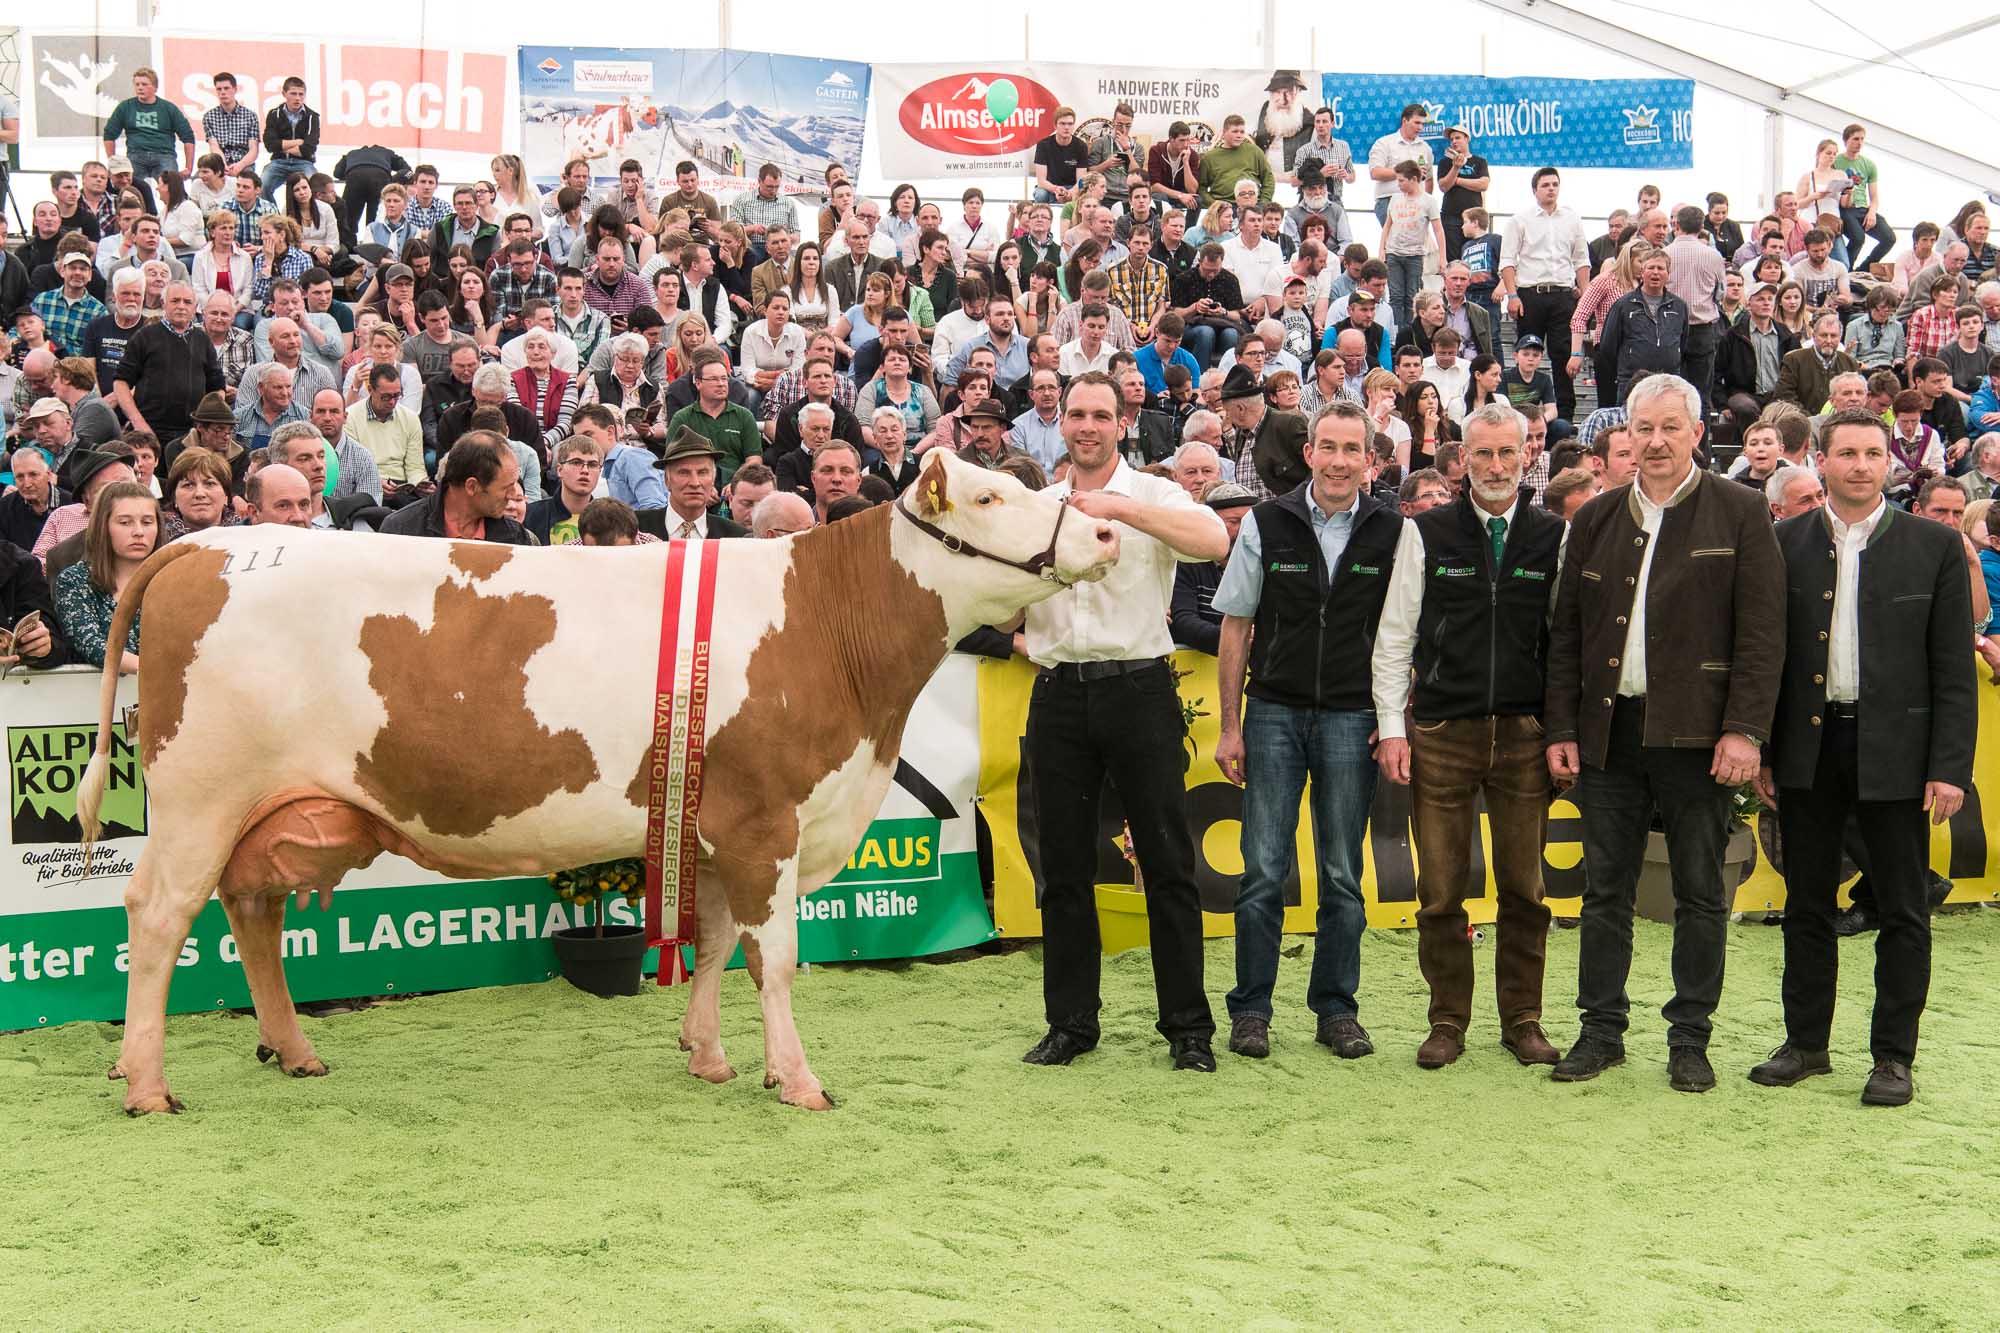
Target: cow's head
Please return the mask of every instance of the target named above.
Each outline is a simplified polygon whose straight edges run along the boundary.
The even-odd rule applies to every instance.
[[[1090,518],[1052,496],[1032,491],[1009,475],[965,462],[944,448],[932,451],[916,479],[899,500],[894,547],[898,560],[943,598],[951,621],[972,626],[1005,620],[1021,607],[1038,602],[1076,582],[1100,580],[1119,557],[1119,537],[1113,525]]]

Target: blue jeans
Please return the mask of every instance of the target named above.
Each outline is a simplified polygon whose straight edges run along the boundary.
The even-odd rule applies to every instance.
[[[1390,196],[1383,196],[1376,199],[1373,206],[1375,214],[1379,223],[1386,227],[1387,215],[1390,200]]]
[[[1864,208],[1841,207],[1840,211],[1847,248],[1853,260],[1850,264],[1850,269],[1865,272],[1869,264],[1881,261],[1895,243],[1898,234],[1878,212],[1872,228],[1863,227],[1868,210]],[[1865,259],[1860,259],[1863,241],[1871,238],[1877,243]]]
[[[156,181],[162,172],[168,170],[178,170],[180,165],[173,153],[152,153],[140,151],[128,151],[128,158],[132,164],[134,180]]]
[[[1383,258],[1389,270],[1389,293],[1396,326],[1399,330],[1410,326],[1412,318],[1411,305],[1415,294],[1423,289],[1424,256],[1385,254]]]
[[[261,196],[267,201],[275,201],[278,192],[292,175],[301,174],[311,175],[317,168],[312,160],[285,156],[275,156],[268,161],[262,176]]]
[[[1317,934],[1307,992],[1308,1009],[1321,1017],[1355,1016],[1360,965],[1359,944],[1366,922],[1360,883],[1363,839],[1378,777],[1368,740],[1377,723],[1373,711],[1312,710],[1252,699],[1247,701],[1243,725],[1246,773],[1243,801],[1241,846],[1244,868],[1235,909],[1237,982],[1226,998],[1229,1014],[1270,1017],[1282,932],[1286,884],[1294,869],[1299,804],[1310,780],[1311,814],[1318,873]]]
[[[1240,330],[1190,322],[1185,330],[1183,345],[1203,370],[1213,368],[1220,356],[1236,348],[1241,338]]]
[[[1055,195],[1049,190],[1040,186],[1035,186],[1032,191],[1032,202],[1052,205],[1057,202]]]

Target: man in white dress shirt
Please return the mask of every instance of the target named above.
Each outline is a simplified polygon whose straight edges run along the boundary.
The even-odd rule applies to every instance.
[[[1575,387],[1568,370],[1570,355],[1570,323],[1578,297],[1591,278],[1587,239],[1581,219],[1574,211],[1559,204],[1560,174],[1551,166],[1537,169],[1531,181],[1537,207],[1513,215],[1503,231],[1497,296],[1516,322],[1516,338],[1535,334],[1544,341],[1556,388],[1558,415],[1565,420],[1575,420]]]
[[[1070,382],[1063,401],[1062,430],[1072,462],[1067,478],[1053,487],[1085,520],[1119,524],[1121,557],[1104,581],[1080,585],[1026,610],[1024,630],[1027,654],[1041,670],[1033,692],[1026,737],[1040,843],[1047,1035],[1022,1058],[1032,1065],[1065,1065],[1098,1044],[1101,951],[1095,895],[1100,803],[1107,780],[1115,788],[1145,881],[1159,1017],[1176,1069],[1214,1072],[1213,1019],[1203,984],[1202,926],[1183,784],[1185,727],[1171,666],[1167,615],[1177,562],[1222,560],[1230,546],[1223,522],[1171,480],[1137,473],[1120,456],[1119,394],[1110,377],[1091,371]]]

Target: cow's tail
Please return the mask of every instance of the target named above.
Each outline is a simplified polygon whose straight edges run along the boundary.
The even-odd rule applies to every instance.
[[[82,833],[83,864],[87,875],[92,848],[100,831],[99,810],[108,780],[112,727],[123,646],[138,615],[146,588],[152,579],[176,560],[203,548],[193,543],[174,543],[155,552],[132,577],[117,605],[106,641],[100,696],[100,716],[93,752],[77,791],[77,811]]]

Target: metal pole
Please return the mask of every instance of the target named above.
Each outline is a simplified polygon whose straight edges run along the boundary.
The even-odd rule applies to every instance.
[[[1765,162],[1764,176],[1767,187],[1766,197],[1762,201],[1762,207],[1767,209],[1773,206],[1776,194],[1784,190],[1783,141],[1783,116],[1775,110],[1765,110],[1764,154]]]
[[[732,28],[731,0],[717,0],[718,8],[718,47],[727,49],[731,46]]]
[[[1023,62],[1032,60],[1031,49],[1031,16],[1024,10],[1023,17]]]
[[[1276,69],[1275,62],[1277,58],[1277,37],[1276,32],[1277,10],[1277,0],[1264,0],[1263,9],[1263,64],[1266,69]]]

